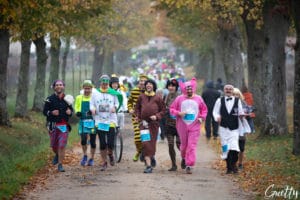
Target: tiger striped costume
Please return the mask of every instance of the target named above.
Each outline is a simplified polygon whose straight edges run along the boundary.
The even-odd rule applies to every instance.
[[[136,161],[137,161],[138,156],[141,154],[142,150],[142,145],[140,137],[140,133],[139,124],[135,119],[135,115],[133,113],[132,117],[132,121],[134,132],[134,141],[136,148],[136,154],[133,160]],[[135,110],[135,106],[139,96],[145,90],[142,90],[137,87],[131,90],[131,92],[130,96],[129,96],[127,105],[128,109],[128,111],[133,110]]]

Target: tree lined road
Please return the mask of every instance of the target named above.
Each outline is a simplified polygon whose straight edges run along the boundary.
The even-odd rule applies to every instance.
[[[54,172],[46,181],[46,185],[39,185],[31,192],[24,199],[87,199],[91,200],[106,199],[108,200],[121,199],[129,200],[152,199],[180,199],[184,200],[191,199],[218,199],[222,200],[226,199],[230,200],[235,199],[253,199],[253,196],[246,194],[237,187],[230,176],[225,175],[221,172],[212,168],[212,164],[215,159],[218,159],[218,155],[212,150],[206,142],[205,137],[201,137],[199,142],[197,163],[192,175],[184,173],[186,172],[180,169],[176,172],[169,172],[168,169],[171,164],[168,153],[168,149],[167,142],[158,142],[156,158],[158,164],[152,174],[143,174],[144,165],[140,162],[132,162],[132,156],[135,151],[133,143],[133,131],[127,117],[124,133],[124,148],[123,160],[114,167],[109,166],[106,171],[100,171],[99,160],[99,153],[98,151],[94,167],[81,167],[79,164],[82,154],[81,148],[77,146],[70,152],[76,155],[75,161],[65,165],[66,173],[58,173]],[[177,151],[177,163],[180,167],[179,151]]]

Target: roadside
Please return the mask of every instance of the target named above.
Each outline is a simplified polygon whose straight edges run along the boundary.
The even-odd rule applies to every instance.
[[[65,164],[66,173],[57,173],[55,166],[50,166],[50,169],[46,170],[47,176],[40,174],[40,180],[33,186],[27,186],[19,196],[21,199],[87,199],[91,200],[96,199],[126,199],[130,200],[139,199],[231,199],[253,199],[253,196],[245,193],[233,182],[232,175],[223,175],[223,172],[213,169],[213,162],[219,158],[207,143],[205,137],[200,137],[198,148],[197,163],[192,175],[186,174],[181,168],[176,172],[170,172],[167,170],[170,166],[167,141],[157,143],[157,151],[156,158],[158,164],[152,174],[143,174],[144,165],[140,162],[132,162],[132,155],[134,154],[133,135],[131,125],[128,120],[126,126],[123,132],[124,140],[124,151],[122,161],[113,167],[109,166],[105,172],[100,171],[98,153],[94,167],[81,167],[79,163],[81,156],[81,147],[78,145],[68,152],[67,164]],[[179,151],[177,151],[177,163],[180,167]]]

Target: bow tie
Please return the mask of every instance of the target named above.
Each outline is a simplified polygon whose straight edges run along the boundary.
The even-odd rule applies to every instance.
[[[232,100],[232,97],[230,97],[225,100],[227,101]]]

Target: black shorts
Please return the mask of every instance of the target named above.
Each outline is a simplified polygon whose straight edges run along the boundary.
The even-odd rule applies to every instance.
[[[245,148],[246,139],[245,141],[245,139],[241,140],[239,138],[239,147],[241,152],[244,152]]]

